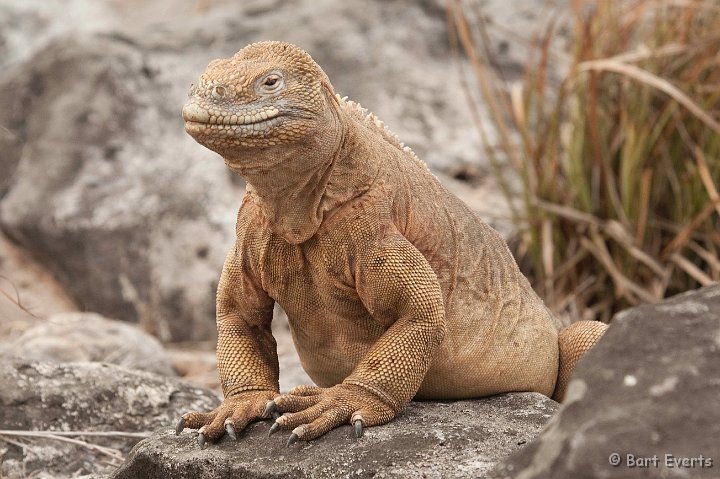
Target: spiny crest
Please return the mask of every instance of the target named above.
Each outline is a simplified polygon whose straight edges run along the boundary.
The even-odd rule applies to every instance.
[[[360,121],[379,132],[385,140],[407,154],[424,169],[430,171],[426,163],[419,158],[410,147],[404,144],[397,135],[388,128],[382,120],[362,106],[357,102],[349,100],[347,96],[344,97],[336,96],[342,106],[343,105],[347,113],[353,116]]]

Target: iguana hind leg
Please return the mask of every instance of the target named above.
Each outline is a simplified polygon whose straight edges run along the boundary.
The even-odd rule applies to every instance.
[[[596,344],[603,335],[608,327],[606,324],[596,321],[578,321],[561,330],[558,337],[559,351],[559,366],[557,383],[552,398],[559,402],[563,401],[570,378],[577,362],[588,350]]]

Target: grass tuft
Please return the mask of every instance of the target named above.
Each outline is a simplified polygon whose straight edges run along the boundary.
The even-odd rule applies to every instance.
[[[656,302],[670,295],[720,280],[720,48],[720,5],[708,0],[573,0],[529,43],[531,53],[521,82],[509,86],[497,73],[486,27],[474,3],[448,0],[448,17],[453,43],[466,54],[491,123],[483,125],[480,114],[475,116],[484,139],[496,135],[498,144],[485,147],[519,229],[519,253],[528,265],[535,286],[552,309],[579,319],[609,320],[616,311],[638,303]],[[570,44],[569,52],[557,47]]]

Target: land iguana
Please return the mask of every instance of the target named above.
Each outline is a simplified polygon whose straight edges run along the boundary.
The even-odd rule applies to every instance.
[[[186,412],[176,427],[178,435],[185,427],[199,429],[198,441],[201,447],[227,433],[232,437],[254,420],[276,416],[270,431],[292,430],[288,443],[314,439],[340,425],[350,422],[359,438],[365,428],[390,422],[411,399],[467,399],[514,391],[534,391],[562,400],[574,364],[602,335],[606,326],[600,322],[578,321],[558,334],[549,311],[520,271],[503,238],[442,185],[421,160],[377,119],[356,103],[337,96],[327,76],[304,50],[284,42],[260,42],[247,46],[230,58],[212,61],[191,91],[182,112],[186,131],[200,144],[220,154],[229,168],[247,181],[247,189],[237,216],[236,240],[224,263],[217,294],[217,363],[225,400],[213,412]],[[301,365],[317,386],[300,386],[283,395],[279,393],[279,365],[271,325],[275,301],[286,311]]]

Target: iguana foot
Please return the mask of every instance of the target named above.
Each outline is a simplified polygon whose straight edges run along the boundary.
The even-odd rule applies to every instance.
[[[178,436],[185,427],[198,430],[197,442],[201,449],[205,447],[207,441],[213,442],[226,433],[233,439],[237,440],[237,433],[243,430],[252,421],[266,417],[264,413],[267,403],[279,394],[274,391],[247,391],[225,398],[221,405],[211,412],[203,413],[192,411],[183,415],[177,424],[175,431]]]
[[[386,402],[370,391],[360,386],[349,384],[340,384],[329,388],[323,388],[312,386],[299,386],[288,393],[276,397],[265,406],[265,414],[276,411],[285,413],[276,419],[270,430],[270,435],[279,430],[293,430],[287,442],[287,447],[299,440],[310,441],[343,424],[354,424],[356,437],[362,437],[364,428],[387,423],[397,414]]]

